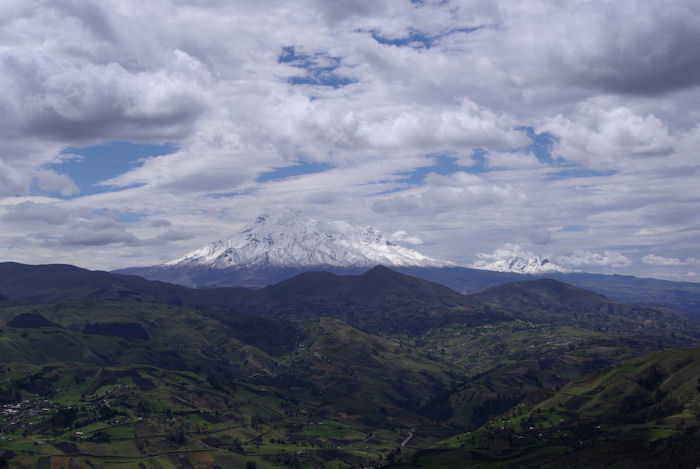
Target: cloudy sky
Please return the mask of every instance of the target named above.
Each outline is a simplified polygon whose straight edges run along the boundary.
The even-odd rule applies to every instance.
[[[98,270],[161,263],[239,230],[259,214],[294,207],[325,219],[372,225],[429,255],[468,265],[515,254],[542,255],[570,269],[700,281],[700,4],[695,0],[582,1],[514,0],[487,2],[475,0],[350,0],[182,1],[3,0],[0,11],[0,260],[33,263],[64,262]]]

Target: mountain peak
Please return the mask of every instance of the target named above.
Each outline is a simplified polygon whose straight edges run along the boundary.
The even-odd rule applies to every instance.
[[[299,210],[291,210],[274,215],[264,214],[257,217],[255,221],[228,239],[217,241],[165,264],[165,266],[206,266],[221,269],[227,268],[332,266],[341,267],[362,267],[376,265],[403,266],[442,267],[453,265],[451,263],[431,258],[416,251],[399,245],[385,238],[381,232],[370,226],[362,227],[339,221],[331,222],[320,221]]]
[[[504,272],[512,272],[524,274],[542,274],[558,272],[565,273],[571,271],[558,265],[543,257],[537,255],[529,257],[519,256],[515,256],[508,258],[499,259],[489,263],[483,262],[477,263],[473,266],[480,269]]]

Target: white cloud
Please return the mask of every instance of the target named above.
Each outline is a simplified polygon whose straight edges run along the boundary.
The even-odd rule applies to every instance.
[[[52,170],[41,169],[36,172],[35,177],[40,190],[47,192],[56,192],[62,195],[73,195],[79,192],[78,188],[71,178],[64,174],[59,174]]]
[[[682,261],[676,258],[670,258],[658,256],[652,254],[648,254],[642,258],[642,262],[646,264],[654,265],[671,266],[676,266],[684,264]]]
[[[373,204],[373,210],[378,213],[384,213],[396,211],[429,210],[433,212],[447,211],[463,205],[474,206],[482,206],[498,204],[506,204],[514,200],[522,199],[526,196],[515,187],[507,183],[503,185],[492,184],[477,175],[461,172],[457,172],[447,176],[432,173],[427,176],[425,188],[416,190],[403,195],[398,195],[380,199]]]
[[[535,169],[543,167],[536,157],[531,153],[509,152],[492,152],[494,151],[488,153],[484,156],[486,160],[486,166],[490,168],[513,169]]]
[[[391,234],[391,238],[399,242],[408,244],[417,245],[423,244],[423,241],[419,237],[410,235],[404,230],[400,230]]]
[[[653,115],[641,116],[626,107],[607,108],[604,104],[588,102],[579,106],[578,114],[572,119],[559,115],[548,120],[539,130],[553,134],[559,139],[554,148],[555,154],[569,161],[596,168],[616,168],[636,164],[635,159],[641,158],[662,157],[670,155],[674,149],[674,139],[660,119]]]
[[[631,265],[633,261],[621,253],[616,251],[606,250],[601,253],[581,250],[576,250],[568,255],[561,255],[556,257],[557,261],[565,265],[576,267],[603,266],[606,267],[625,267]]]
[[[687,258],[683,260],[676,258],[672,258],[654,255],[655,254],[648,254],[643,257],[641,261],[646,264],[658,266],[681,266],[696,265],[700,265],[700,260],[692,257]]]
[[[507,243],[496,249],[491,253],[477,253],[476,257],[480,260],[476,264],[480,264],[496,260],[511,259],[509,258],[520,257],[530,258],[538,256],[533,252],[522,248],[520,245],[512,243]]]
[[[40,222],[52,225],[59,225],[64,223],[73,215],[71,211],[55,204],[40,204],[30,201],[26,201],[5,207],[5,211],[2,216],[2,220],[9,223],[18,222]]]
[[[122,266],[126,263],[156,263],[234,231],[267,207],[296,206],[391,232],[405,232],[436,257],[466,260],[508,242],[542,246],[587,269],[626,269],[626,273],[667,272],[684,266],[643,263],[644,256],[663,252],[666,259],[700,258],[698,231],[700,119],[700,48],[700,10],[692,0],[624,0],[608,3],[540,1],[390,1],[328,2],[317,0],[255,2],[124,2],[11,0],[0,3],[0,112],[5,118],[0,129],[0,217],[0,257],[51,260],[51,250],[38,244],[64,241],[67,261],[94,266]],[[123,174],[109,174],[101,187],[116,191],[81,197],[81,175],[59,169],[63,150],[115,140],[175,144],[176,153],[147,159]],[[323,172],[258,182],[260,174],[302,162],[327,164]],[[547,143],[531,137],[526,128],[552,133],[552,160],[546,156]],[[452,166],[430,167],[441,153],[456,156]],[[295,61],[278,60],[293,48]],[[115,213],[140,214],[124,222]],[[28,240],[28,250],[19,249],[18,239]],[[552,233],[548,226],[575,227]],[[56,194],[56,198],[37,198],[39,192]],[[30,196],[34,206],[18,206]],[[100,226],[100,214],[112,222]]]

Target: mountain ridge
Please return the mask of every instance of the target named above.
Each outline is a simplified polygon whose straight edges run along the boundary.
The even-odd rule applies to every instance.
[[[700,346],[657,351],[617,363],[574,380],[559,390],[543,390],[527,397],[523,403],[492,419],[489,424],[474,432],[455,436],[407,458],[404,464],[395,464],[398,468],[427,467],[452,467],[464,465],[477,468],[502,467],[538,468],[543,467],[641,467],[650,468],[673,467],[693,467],[700,456],[698,444],[700,416]],[[484,450],[489,448],[499,448],[491,452]]]
[[[240,287],[260,289],[303,273],[323,270],[338,275],[359,275],[375,265],[383,265],[406,274],[442,284],[461,293],[475,293],[490,287],[515,281],[544,277],[553,278],[603,295],[617,301],[683,310],[689,318],[700,319],[700,283],[681,282],[616,275],[593,274],[569,271],[541,257],[515,257],[482,265],[478,268],[460,267],[450,262],[434,259],[389,240],[375,228],[354,226],[344,222],[322,222],[299,211],[289,211],[273,216],[262,216],[230,238],[217,241],[164,264],[147,267],[132,267],[113,271],[120,274],[134,275],[190,287]]]

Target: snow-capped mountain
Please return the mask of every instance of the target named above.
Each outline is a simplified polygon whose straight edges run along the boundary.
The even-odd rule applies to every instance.
[[[163,267],[206,267],[218,269],[264,267],[306,267],[315,266],[360,267],[379,265],[393,266],[447,267],[454,264],[431,258],[416,251],[399,245],[385,238],[382,233],[371,227],[361,227],[342,222],[322,222],[300,211],[291,211],[274,216],[264,215],[228,239],[219,240],[167,263]]]
[[[525,274],[542,274],[558,272],[563,273],[572,272],[570,270],[555,264],[547,259],[540,256],[524,257],[517,256],[504,259],[499,259],[489,263],[482,262],[475,264],[475,267],[486,270],[491,270],[501,272],[511,272]]]

